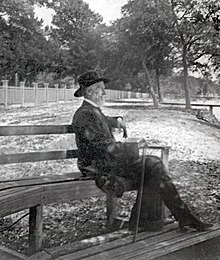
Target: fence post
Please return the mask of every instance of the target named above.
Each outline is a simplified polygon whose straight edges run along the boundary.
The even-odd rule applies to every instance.
[[[39,105],[38,104],[38,83],[33,83],[34,87],[35,97],[35,106]]]
[[[48,106],[49,100],[48,89],[49,83],[44,83],[46,94],[46,102]]]
[[[131,93],[132,92],[128,91],[128,99],[131,99]]]
[[[21,106],[24,107],[25,101],[25,93],[24,92],[25,82],[23,81],[24,82],[20,82],[21,94]]]
[[[64,87],[64,102],[65,104],[67,100],[66,93],[66,84]]]
[[[119,99],[119,93],[117,89],[116,92],[116,99]]]
[[[8,107],[8,80],[2,80],[4,93],[4,108],[7,109]]]
[[[57,104],[59,100],[58,93],[58,88],[59,84],[54,84],[56,91],[56,102]]]

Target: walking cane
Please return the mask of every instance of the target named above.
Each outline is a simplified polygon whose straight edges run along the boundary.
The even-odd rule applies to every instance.
[[[145,174],[145,160],[146,148],[144,144],[143,148],[142,159],[142,168],[140,184],[138,192],[137,207],[137,218],[136,222],[134,235],[133,239],[133,243],[136,242],[136,238],[138,231],[139,222],[141,209],[141,206],[143,194],[143,189]]]

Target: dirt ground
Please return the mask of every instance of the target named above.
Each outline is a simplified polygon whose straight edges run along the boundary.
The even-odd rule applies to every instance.
[[[204,221],[216,223],[220,223],[220,196],[219,192],[220,176],[220,130],[203,122],[196,118],[195,111],[185,111],[179,108],[162,107],[156,110],[150,104],[136,103],[107,103],[103,110],[104,114],[113,116],[122,115],[127,125],[129,137],[141,137],[146,139],[149,144],[167,145],[171,146],[169,161],[170,174],[182,198],[198,215]],[[46,206],[44,212],[44,247],[50,247],[68,243],[105,232],[105,225],[104,198],[90,198],[86,200],[56,204]],[[69,124],[73,114],[81,102],[80,100],[66,104],[54,104],[47,107],[15,108],[6,111],[0,110],[0,125],[52,124]],[[0,138],[0,154],[9,153],[42,150],[65,149],[75,148],[75,142],[73,136],[53,136]],[[35,175],[60,174],[77,171],[74,160],[63,161],[19,164],[0,167],[0,175],[2,180]],[[18,251],[24,252],[27,246],[27,218],[25,218],[8,231],[0,232],[0,243]],[[119,216],[127,219],[134,201],[135,193],[131,192],[124,195],[120,202]],[[2,226],[9,225],[25,212],[6,217]],[[122,134],[116,129],[115,134],[117,140],[123,141]]]

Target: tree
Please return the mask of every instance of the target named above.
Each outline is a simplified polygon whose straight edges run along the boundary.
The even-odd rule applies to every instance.
[[[41,28],[42,22],[34,18],[34,4],[44,5],[47,1],[29,1],[25,0],[21,1],[3,0],[0,9],[0,42],[2,47],[0,51],[0,77],[4,76],[9,79],[12,79],[17,72],[23,81],[26,77],[30,82],[34,80],[39,71],[44,70],[44,69],[49,57],[47,56],[49,48],[47,48],[47,41]]]
[[[112,44],[112,49],[116,52],[113,54],[114,62],[111,58],[112,63],[111,70],[117,75],[119,70],[121,74],[126,75],[128,79],[131,77],[137,77],[137,82],[149,92],[153,99],[155,107],[158,107],[156,92],[159,92],[160,100],[162,100],[159,85],[159,80],[160,74],[165,74],[172,65],[171,53],[172,49],[170,45],[172,35],[170,32],[170,24],[167,13],[170,12],[169,4],[167,1],[153,0],[150,1],[139,0],[135,1],[129,1],[128,4],[123,7],[123,18],[119,19],[113,26],[111,38]],[[143,82],[143,77],[140,77],[140,73],[144,73],[145,79]]]
[[[203,69],[207,68],[207,61],[202,62],[202,58],[208,55],[209,59],[214,58],[215,54],[210,52],[210,48],[212,47],[214,42],[217,40],[219,41],[219,33],[217,37],[215,30],[218,26],[216,24],[216,19],[219,20],[219,15],[220,5],[218,1],[212,0],[211,2],[206,0],[199,1],[197,0],[171,0],[171,8],[174,21],[174,28],[176,32],[176,36],[174,39],[173,43],[176,48],[181,55],[180,61],[180,66],[183,67],[183,85],[185,92],[186,108],[191,108],[190,93],[189,89],[188,76],[188,71],[190,68],[194,68],[194,70]]]
[[[60,73],[60,77],[71,75],[77,75],[88,69],[93,69],[99,66],[102,50],[102,41],[99,29],[101,25],[102,20],[101,16],[91,11],[88,5],[81,0],[72,1],[72,0],[57,0],[50,3],[50,8],[53,8],[55,12],[52,22],[53,26],[51,33],[51,38],[58,44],[60,49],[59,53],[59,57],[56,61],[56,67]]]

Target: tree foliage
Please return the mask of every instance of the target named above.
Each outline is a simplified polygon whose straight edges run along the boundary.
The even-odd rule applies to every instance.
[[[53,3],[49,6],[54,9],[55,13],[54,17],[52,22],[54,26],[52,29],[51,35],[52,39],[56,41],[59,45],[60,49],[59,55],[61,54],[56,63],[56,67],[59,71],[61,76],[65,76],[70,74],[77,75],[85,70],[89,69],[93,69],[97,67],[99,63],[100,57],[102,50],[102,44],[100,32],[100,28],[102,19],[101,16],[95,13],[90,10],[88,5],[81,0],[74,1],[70,0],[60,1],[53,1]]]
[[[206,71],[209,67],[208,59],[211,61],[213,58],[215,60],[216,55],[219,51],[220,45],[215,45],[214,50],[216,51],[211,51],[214,42],[219,41],[219,29],[220,7],[220,3],[214,0],[210,1],[205,0],[201,1],[195,0],[171,0],[171,6],[173,17],[174,23],[174,27],[176,34],[173,43],[175,47],[180,54],[180,65],[183,69],[183,86],[185,91],[186,105],[187,108],[190,108],[190,94],[188,82],[188,71],[191,67],[194,70]]]
[[[50,58],[48,51],[48,44],[41,27],[42,25],[42,21],[38,21],[34,16],[34,4],[42,5],[47,1],[29,1],[25,0],[21,1],[11,0],[3,0],[0,10],[0,42],[2,47],[0,51],[0,76],[11,80],[17,72],[21,80],[25,80],[32,82],[39,72],[45,70]]]
[[[160,86],[160,78],[170,76],[173,71],[180,71],[180,75],[182,75],[187,107],[190,107],[190,86],[188,80],[189,71],[199,71],[207,78],[213,70],[219,75],[220,53],[220,39],[219,35],[220,21],[220,3],[216,0],[131,0],[122,7],[123,16],[109,26],[103,24],[101,16],[90,9],[88,4],[81,0],[56,0],[52,1],[44,0],[2,0],[0,8],[0,78],[12,79],[17,72],[21,81],[25,79],[30,83],[34,81],[39,73],[53,75],[55,80],[61,80],[70,77],[74,78],[79,74],[88,69],[95,69],[113,79],[110,87],[118,89],[130,89],[150,92],[157,104],[157,94],[161,102],[163,90]],[[54,13],[51,27],[43,28],[43,22],[35,17],[34,9],[35,5],[46,6],[53,9]]]
[[[155,92],[160,92],[155,86],[159,87],[156,78],[162,74],[166,74],[172,67],[172,48],[170,44],[172,35],[170,28],[169,16],[166,14],[170,12],[167,1],[152,0],[150,1],[139,0],[137,1],[129,1],[128,4],[123,7],[123,11],[124,17],[116,22],[112,27],[111,40],[112,38],[112,49],[116,48],[111,61],[112,73],[117,75],[120,73],[124,75],[124,78],[130,79],[130,77],[136,77],[135,85],[144,90],[146,87],[153,97]],[[144,73],[146,79],[144,85],[140,75]],[[108,56],[112,56],[110,52]]]

